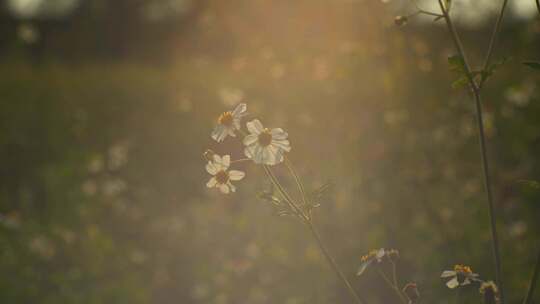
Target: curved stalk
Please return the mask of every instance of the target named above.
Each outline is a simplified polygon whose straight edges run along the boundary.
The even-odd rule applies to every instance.
[[[288,169],[293,177],[300,191],[302,199],[304,206],[308,206],[309,200],[305,188],[301,179],[294,168],[291,161],[286,157],[285,158],[285,164]],[[307,214],[308,218],[309,217],[311,215]]]
[[[487,155],[485,135],[483,124],[483,119],[481,101],[480,90],[474,79],[458,34],[454,25],[442,1],[438,0],[442,12],[448,28],[456,48],[459,54],[463,60],[465,73],[474,96],[476,113],[476,117],[479,136],[484,185],[486,191],[489,213],[492,244],[492,250],[495,263],[496,277],[496,281],[500,291],[501,304],[504,304],[504,300],[503,283],[501,271],[501,262],[498,236],[496,228],[496,219],[495,210],[493,202]],[[491,46],[488,55],[490,56],[493,49]],[[505,3],[500,14],[504,13]],[[498,28],[494,31],[498,34]],[[497,18],[501,19],[502,17]]]
[[[405,298],[399,289],[395,282],[393,284],[390,280],[386,275],[384,272],[379,269],[378,270],[379,275],[384,279],[384,280],[387,284],[398,296],[403,303],[406,304],[408,303],[407,299]]]
[[[321,251],[330,265],[331,267],[349,291],[352,296],[358,304],[363,304],[367,302],[362,299],[354,289],[346,277],[340,269],[335,260],[329,252],[323,242],[310,217],[303,212],[296,204],[274,174],[269,166],[264,165],[263,167],[268,177],[294,211],[307,226],[315,239]],[[295,171],[291,168],[298,181],[298,186],[302,185],[302,190],[303,186]],[[303,199],[308,200],[305,196],[305,191],[301,190]]]
[[[524,300],[523,304],[528,304],[532,303],[532,299],[536,285],[538,278],[540,274],[540,248],[536,259],[535,265],[531,279],[529,283],[527,294]]]
[[[508,1],[509,0],[503,0],[503,2],[498,16],[491,36],[486,57],[484,63],[482,71],[483,70],[484,72],[488,68],[490,61],[500,30],[502,24],[502,20],[504,16],[504,12],[505,12]],[[485,79],[484,79],[479,83],[479,88],[480,88],[484,85]],[[536,0],[538,5],[538,3],[540,0]]]
[[[311,220],[306,222],[306,223],[315,239],[316,239],[318,245],[323,254],[334,271],[338,276],[349,291],[352,296],[353,296],[357,303],[361,304],[367,302],[361,298],[354,289],[333,258],[322,241],[322,240],[318,232],[314,226]]]

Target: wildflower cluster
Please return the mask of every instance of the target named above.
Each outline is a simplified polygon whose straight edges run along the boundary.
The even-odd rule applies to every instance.
[[[370,250],[368,254],[364,255],[360,258],[361,262],[357,274],[359,277],[373,262],[379,263],[383,262],[385,258],[394,263],[399,259],[399,251],[394,249],[387,249],[381,248],[379,249]]]
[[[484,298],[484,303],[489,304],[495,304],[500,302],[499,290],[496,284],[492,281],[484,281],[479,278],[479,274],[473,272],[470,266],[458,264],[454,266],[453,270],[446,270],[441,274],[441,278],[451,278],[446,284],[448,288],[453,289],[457,288],[457,287],[469,285],[473,283],[477,283],[480,285],[479,292]]]
[[[453,289],[459,286],[463,286],[471,284],[473,282],[482,282],[478,279],[479,275],[475,273],[473,273],[471,267],[459,264],[454,266],[453,270],[446,270],[441,274],[441,278],[451,278],[446,284],[448,288]]]
[[[236,137],[237,133],[243,136],[242,142],[244,146],[244,153],[247,159],[240,159],[232,162],[230,155],[218,155],[209,150],[204,154],[208,161],[206,168],[207,172],[212,176],[208,182],[206,187],[213,188],[217,188],[223,193],[235,192],[236,188],[230,181],[238,181],[244,178],[245,173],[238,170],[229,170],[230,164],[241,161],[250,160],[257,164],[272,166],[283,162],[285,152],[289,152],[291,148],[287,133],[280,128],[269,129],[264,127],[257,118],[246,123],[246,128],[248,133],[242,130],[242,120],[247,114],[247,105],[243,103],[236,106],[234,110],[224,112],[218,117],[216,126],[211,134],[212,139],[220,143],[224,141],[228,136],[232,137]]]

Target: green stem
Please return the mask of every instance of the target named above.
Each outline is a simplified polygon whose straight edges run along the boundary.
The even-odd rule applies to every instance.
[[[349,281],[340,269],[336,262],[327,249],[322,240],[318,232],[310,219],[306,223],[317,242],[318,246],[328,262],[331,266],[334,271],[341,280],[355,300],[358,304],[366,303],[366,301],[361,298],[354,289]]]
[[[507,6],[508,0],[503,0],[503,2],[498,16],[492,33],[491,35],[490,42],[489,44],[487,53],[482,70],[484,71],[488,68],[490,61],[500,30],[505,11]],[[479,85],[479,88],[481,88],[485,82],[485,78],[483,78]],[[536,0],[538,4],[538,2],[540,0]]]
[[[305,215],[295,203],[294,201],[288,193],[280,183],[276,176],[273,173],[270,167],[271,166],[263,165],[265,172],[270,179],[271,181],[278,190],[294,212],[304,221],[308,220],[308,219]]]
[[[286,157],[285,158],[285,164],[288,169],[293,177],[300,191],[302,199],[304,206],[308,207],[308,204],[309,200],[302,181],[293,166],[291,161]],[[311,215],[307,214],[308,218],[309,217]]]
[[[276,176],[273,173],[269,166],[264,165],[263,167],[267,175],[271,181],[294,211],[303,221],[308,227],[313,236],[317,242],[318,246],[336,274],[347,288],[355,300],[359,304],[363,304],[367,302],[361,298],[354,289],[346,277],[343,273],[339,268],[335,260],[330,254],[328,250],[324,244],[312,221],[294,202],[291,197],[280,183]]]
[[[528,290],[525,298],[523,304],[528,304],[532,303],[532,299],[536,285],[540,272],[540,248],[536,259],[535,265],[531,279],[529,283]]]
[[[406,304],[408,303],[407,299],[405,298],[399,289],[399,288],[396,284],[396,282],[392,283],[390,280],[382,270],[378,269],[378,272],[379,274],[384,280],[391,289],[395,291],[398,296],[403,303]]]
[[[504,304],[504,299],[503,284],[501,270],[501,262],[498,236],[496,228],[496,219],[495,210],[493,202],[487,155],[485,135],[483,124],[483,118],[481,104],[481,98],[479,88],[475,82],[458,34],[449,15],[442,2],[442,0],[438,0],[441,10],[443,14],[449,31],[459,54],[463,60],[465,73],[474,96],[478,131],[479,135],[484,184],[487,198],[489,213],[492,243],[492,250],[495,262],[496,278],[497,284],[500,290],[500,294],[501,304]]]

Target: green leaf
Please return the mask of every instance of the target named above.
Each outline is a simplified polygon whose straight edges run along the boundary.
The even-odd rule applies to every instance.
[[[509,57],[503,57],[503,58],[489,65],[485,70],[481,71],[481,82],[483,82],[487,80],[488,78],[492,76],[497,69],[512,59]]]
[[[521,64],[523,64],[531,68],[536,70],[540,70],[540,62],[534,61],[525,61]]]
[[[519,180],[518,183],[519,183],[532,188],[535,189],[540,189],[540,183],[539,181],[531,180]]]
[[[452,87],[455,89],[460,88],[467,85],[468,83],[468,78],[465,76],[463,76],[453,82],[452,83]]]
[[[459,55],[455,55],[448,57],[448,59],[449,67],[450,71],[461,73],[465,73],[465,64],[463,58]]]

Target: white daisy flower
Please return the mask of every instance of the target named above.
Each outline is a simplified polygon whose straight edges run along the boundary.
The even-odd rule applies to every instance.
[[[218,117],[217,124],[212,133],[211,137],[218,142],[222,142],[228,135],[235,137],[234,131],[240,129],[240,122],[242,117],[246,115],[247,105],[244,103],[242,103],[237,105],[233,111],[228,111],[223,113]]]
[[[441,278],[451,278],[446,284],[448,288],[453,289],[457,287],[466,285],[471,284],[472,281],[479,281],[478,277],[479,275],[473,272],[469,266],[459,265],[455,265],[453,270],[446,270],[441,274]]]
[[[206,167],[207,172],[213,175],[207,183],[206,186],[210,188],[217,187],[223,193],[235,192],[236,188],[231,182],[240,180],[246,176],[244,172],[236,170],[228,170],[230,163],[230,155],[225,155],[222,157],[216,154],[213,155],[213,160],[208,162]]]
[[[361,264],[357,272],[358,277],[359,276],[374,262],[381,263],[387,252],[388,251],[383,248],[379,248],[381,249],[376,249],[372,250],[367,254],[361,257]]]
[[[243,142],[246,147],[244,151],[245,155],[256,163],[258,164],[273,165],[280,163],[284,160],[284,151],[289,152],[291,149],[289,141],[287,140],[288,134],[280,128],[274,128],[272,129],[264,128],[259,120],[255,119],[247,123],[247,129],[251,133],[244,138]]]

